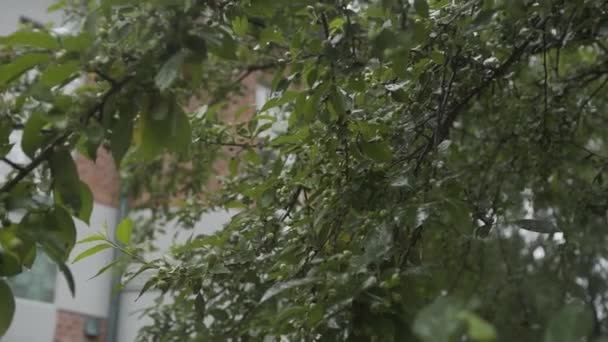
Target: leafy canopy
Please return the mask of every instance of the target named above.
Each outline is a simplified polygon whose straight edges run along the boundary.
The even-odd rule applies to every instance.
[[[76,239],[70,215],[88,221],[93,199],[86,185],[79,181],[70,153],[73,149],[93,159],[100,145],[109,149],[124,173],[124,190],[152,213],[150,220],[121,222],[115,239],[99,234],[82,242],[93,244],[78,260],[110,247],[122,250],[122,257],[97,273],[132,262],[141,268],[126,278],[151,270],[155,273],[141,292],[157,289],[174,299],[147,310],[154,323],[141,331],[140,340],[184,341],[285,339],[289,340],[434,341],[600,341],[607,334],[606,281],[608,185],[604,181],[607,169],[608,2],[597,0],[335,0],[331,1],[209,0],[98,0],[83,6],[64,0],[52,8],[64,10],[80,30],[60,37],[43,28],[27,27],[1,39],[0,151],[4,157],[10,149],[9,136],[15,129],[23,131],[22,148],[32,161],[22,166],[5,159],[14,169],[0,189],[0,277],[11,277],[31,266],[38,248],[46,252],[71,280],[66,261]],[[169,221],[176,220],[186,229],[211,209],[239,209],[223,231],[172,246],[170,258],[146,259],[155,236]],[[253,80],[268,83],[272,96],[260,111],[232,104]],[[6,330],[14,310],[11,291],[0,279],[0,336]],[[65,88],[82,74],[94,79],[67,93]],[[19,209],[24,215],[19,221],[8,217],[8,213]],[[217,165],[227,165],[227,173],[217,174]]]

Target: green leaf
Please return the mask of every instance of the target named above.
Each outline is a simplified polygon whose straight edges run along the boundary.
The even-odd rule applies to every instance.
[[[237,17],[232,20],[232,27],[234,32],[239,36],[245,36],[247,33],[249,29],[249,23],[247,17]]]
[[[85,220],[88,221],[87,213],[89,216],[92,206],[92,196],[85,185],[80,181],[77,169],[73,159],[70,153],[67,149],[61,149],[53,152],[50,158],[50,165],[51,171],[54,181],[54,187],[55,201],[64,204],[72,210],[74,214],[78,214],[82,212]],[[85,195],[85,201],[89,199],[89,203],[83,203],[81,195]]]
[[[113,157],[117,165],[121,165],[120,164],[124,156],[127,152],[131,145],[133,136],[133,121],[132,114],[128,112],[121,112],[119,119],[113,127],[111,136],[110,145]]]
[[[323,319],[325,312],[325,308],[324,306],[319,304],[315,304],[308,314],[308,326],[313,327],[319,322]]]
[[[391,30],[387,28],[384,28],[377,34],[373,40],[373,48],[372,53],[376,56],[382,58],[384,57],[384,52],[386,49],[393,48],[395,43],[397,40],[397,35]]]
[[[67,0],[58,0],[47,8],[47,13],[51,13],[62,10],[67,4],[66,3]]]
[[[103,267],[93,276],[89,278],[89,280],[93,279],[99,276],[104,273],[108,270],[116,265],[122,260],[119,259],[117,259],[115,260]]]
[[[429,6],[427,2],[427,0],[414,0],[414,7],[417,13],[421,16],[425,18],[429,18]]]
[[[181,68],[185,58],[187,54],[185,50],[181,50],[166,61],[157,74],[155,78],[155,83],[158,88],[163,91],[170,87],[175,80],[181,73]]]
[[[545,342],[559,342],[584,341],[592,332],[594,324],[593,314],[591,310],[587,305],[580,303],[571,303],[566,305],[551,318],[546,328],[544,339]]]
[[[204,298],[202,294],[200,293],[196,296],[195,300],[194,305],[195,303],[195,309],[197,314],[200,319],[204,319],[206,315],[206,303]]]
[[[13,224],[0,230],[0,247],[4,249],[4,256],[0,262],[0,269],[4,270],[0,272],[1,273],[7,273],[6,269],[13,269],[16,271],[21,271],[21,266],[18,264],[31,268],[36,256],[36,246],[32,239],[30,239],[20,233],[17,225]],[[9,261],[13,265],[6,265]]]
[[[264,28],[260,34],[259,39],[259,43],[264,46],[268,45],[268,44],[273,42],[279,44],[285,45],[287,43],[285,39],[281,30],[274,26],[269,26]]]
[[[375,141],[369,141],[371,142],[364,141],[360,143],[360,148],[363,154],[368,157],[378,162],[387,162],[391,161],[392,157],[392,152],[389,145],[383,141],[377,140]]]
[[[308,127],[304,127],[291,134],[279,136],[271,141],[271,146],[275,146],[287,144],[301,144],[309,137],[310,133]]]
[[[307,309],[306,306],[286,306],[285,310],[281,310],[273,319],[273,324],[278,325],[282,324],[286,322],[291,319],[301,316],[306,313]]]
[[[77,244],[87,243],[91,242],[100,241],[106,241],[106,239],[103,235],[97,234],[96,235],[92,235],[88,237],[78,241]]]
[[[68,285],[68,287],[73,298],[74,297],[76,293],[75,288],[75,282],[72,274],[70,270],[67,265],[63,262],[58,262],[58,266],[60,270],[64,276]]]
[[[0,44],[12,46],[25,46],[41,48],[46,49],[57,49],[61,47],[58,40],[49,33],[44,31],[35,31],[24,29],[15,32],[8,36],[0,38]]]
[[[0,156],[4,156],[9,152],[12,147],[12,145],[10,142],[9,138],[12,131],[12,127],[11,123],[6,120],[0,120]]]
[[[268,100],[261,109],[260,112],[263,112],[273,108],[278,107],[291,102],[297,98],[298,94],[299,93],[291,91],[287,91],[279,96],[274,97]]]
[[[336,18],[332,20],[329,24],[329,26],[330,32],[334,32],[337,30],[342,29],[346,22],[346,20],[342,17],[336,17]]]
[[[540,233],[553,233],[561,231],[549,220],[538,219],[520,219],[522,220],[517,220],[510,222],[522,229]]]
[[[470,338],[474,341],[484,342],[487,341],[493,341],[497,339],[497,334],[495,328],[489,323],[475,314],[467,310],[458,313],[457,317],[467,322],[468,328],[468,334]]]
[[[100,6],[103,9],[109,10],[113,8],[114,7],[118,7],[118,6],[131,4],[136,1],[134,0],[102,0]]]
[[[42,73],[39,80],[42,84],[50,88],[64,83],[74,77],[80,68],[80,63],[77,61],[70,61],[63,64],[55,65],[51,65],[46,68]]]
[[[415,20],[412,24],[413,37],[416,42],[420,43],[425,42],[428,38],[430,33],[430,29],[429,28],[424,20]]]
[[[344,116],[346,111],[343,97],[340,91],[334,88],[331,92],[329,99],[328,108],[334,120]]]
[[[443,296],[438,298],[418,312],[413,324],[413,331],[418,337],[424,341],[433,342],[449,342],[455,339],[456,334],[458,334],[462,326],[463,322],[458,316],[465,308],[465,303],[457,298]]]
[[[254,165],[261,165],[262,163],[262,159],[258,153],[252,149],[248,148],[249,149],[246,149],[242,156],[243,160],[244,160]]]
[[[43,64],[49,61],[49,55],[44,53],[28,53],[13,59],[11,63],[7,64],[0,65],[0,88],[5,86],[20,76],[27,71],[37,66],[38,65]]]
[[[19,230],[26,236],[34,241],[38,242],[48,255],[58,262],[63,262],[67,260],[76,240],[76,230],[73,219],[67,211],[61,206],[56,205],[51,209],[44,212],[31,212],[24,216],[19,225]]]
[[[40,130],[48,123],[45,117],[44,117],[38,112],[33,112],[27,121],[24,127],[21,143],[21,147],[24,152],[28,157],[33,158],[35,155],[37,150],[44,146],[50,139],[52,135],[44,133]]]
[[[90,218],[93,210],[94,199],[91,191],[87,184],[81,181],[80,184],[80,209],[78,212],[78,217],[83,221],[88,224],[90,222]]]
[[[113,247],[109,244],[105,243],[103,244],[97,245],[86,250],[81,253],[77,256],[75,258],[72,263],[75,263],[85,258],[93,255],[104,250]]]
[[[0,279],[0,338],[4,336],[10,326],[14,316],[15,310],[15,302],[13,294],[9,286],[4,280]]]
[[[65,263],[72,250],[76,236],[76,229],[73,224],[72,219],[66,211],[56,207],[55,210],[47,215],[46,221],[48,225],[46,228],[50,228],[51,232],[44,232],[44,235],[38,232],[41,237],[39,241],[46,254],[56,263],[68,284],[72,297],[76,297],[76,285],[74,281],[74,277],[70,269]],[[29,217],[29,225],[36,221],[36,217]],[[56,230],[58,223],[63,229],[59,231]],[[20,225],[24,224],[23,221],[28,220],[27,215]],[[68,224],[68,220],[72,223],[70,228]],[[53,241],[53,237],[60,241]],[[71,246],[68,244],[71,242]]]
[[[0,248],[0,276],[13,276],[19,274],[22,270],[22,266],[20,261],[19,256],[11,251]]]
[[[131,219],[127,217],[118,225],[115,235],[117,240],[127,246],[130,242],[134,226],[134,225]]]
[[[376,262],[380,260],[387,254],[391,247],[392,243],[392,236],[389,230],[385,226],[381,226],[369,233],[366,240],[365,251],[361,259],[364,267],[373,262]]]
[[[76,240],[76,230],[73,219],[67,211],[61,207],[55,206],[46,219],[48,225],[53,227],[51,231],[59,241],[63,249],[65,260],[67,260],[68,256],[75,244]]]
[[[67,36],[62,36],[62,44],[65,49],[69,51],[78,52],[82,52],[86,50],[94,41],[91,37],[87,32],[83,32],[79,35]]]
[[[227,33],[228,32],[223,32],[218,40],[212,44],[210,44],[210,51],[215,55],[223,59],[232,60],[236,59],[236,51],[238,47],[237,42],[233,39],[232,35]]]
[[[278,283],[269,288],[264,294],[260,300],[260,303],[264,302],[270,299],[287,290],[307,285],[317,282],[319,280],[316,278],[302,278],[300,279],[295,279],[284,282]]]
[[[144,158],[147,160],[153,159],[165,150],[183,154],[187,152],[191,141],[191,130],[189,120],[178,105],[174,101],[169,99],[168,113],[164,119],[160,120],[154,120],[150,111],[146,110],[141,113],[139,122],[136,128],[135,137],[138,144],[138,149]]]
[[[140,291],[136,299],[134,300],[136,301],[144,294],[154,285],[158,282],[157,281],[155,278],[148,279]]]
[[[153,268],[155,267],[149,264],[143,264],[137,271],[130,275],[128,279],[126,279],[121,285],[120,283],[120,287],[123,287],[129,283],[139,275],[145,271]],[[136,299],[136,300],[155,283],[156,278],[152,277],[154,278],[149,279],[143,287],[139,295]],[[149,282],[153,282],[149,285],[148,284]]]

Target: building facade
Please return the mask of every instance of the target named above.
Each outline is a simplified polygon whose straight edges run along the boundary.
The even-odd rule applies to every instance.
[[[117,256],[115,251],[107,249],[69,266],[74,276],[76,287],[76,296],[72,297],[66,282],[53,263],[43,256],[38,257],[33,269],[9,280],[16,297],[16,314],[7,335],[0,342],[83,342],[87,341],[106,342],[131,342],[135,340],[138,330],[150,322],[140,311],[151,306],[158,293],[148,292],[136,301],[137,296],[146,280],[145,276],[136,279],[117,293],[113,290],[119,276],[109,271],[93,279],[89,279]],[[117,225],[127,214],[126,201],[120,198],[120,177],[111,155],[100,148],[95,162],[77,154],[73,154],[81,180],[89,186],[94,198],[94,207],[89,225],[74,218],[77,229],[78,241],[107,227],[110,237]],[[49,14],[45,10],[54,0],[2,0],[0,15],[0,35],[7,35],[17,29],[21,17],[44,23],[51,21],[61,23],[61,17],[57,14]],[[227,108],[226,113],[245,104],[260,108],[269,96],[269,90],[258,83],[259,75],[253,74],[244,80],[245,91],[243,96],[236,100]],[[188,231],[186,235],[213,233],[227,223],[234,212],[220,211],[207,214],[201,219],[201,224]],[[168,249],[171,244],[187,237],[177,234],[180,230],[176,223],[166,227],[167,235],[159,236],[155,243],[161,251]],[[15,146],[7,157],[15,162],[24,164],[29,161],[19,147],[20,135],[17,131],[10,137]],[[9,177],[10,167],[0,160],[0,181]],[[214,166],[217,173],[225,173],[228,167],[227,162],[219,160]],[[90,246],[78,244],[73,251],[70,260]],[[280,123],[272,128],[270,134],[284,130]]]

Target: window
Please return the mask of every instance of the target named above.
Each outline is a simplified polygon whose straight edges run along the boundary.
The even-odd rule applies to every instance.
[[[57,270],[55,265],[49,257],[40,250],[38,250],[37,257],[31,269],[24,272],[12,278],[8,278],[8,282],[12,289],[16,297],[50,303],[54,302],[55,287]]]
[[[29,271],[27,270],[14,277],[7,279],[16,297],[50,303],[54,302],[56,274],[57,270],[55,265],[45,253],[38,249],[36,260]],[[6,158],[17,164],[23,165],[28,163],[29,159],[22,150],[20,144],[22,136],[22,131],[13,131],[9,138],[9,142],[14,145],[11,150],[6,156]],[[13,169],[9,166],[0,161],[0,180],[4,180]],[[12,213],[18,215],[18,213]]]

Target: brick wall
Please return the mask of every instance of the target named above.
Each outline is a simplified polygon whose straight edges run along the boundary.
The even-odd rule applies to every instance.
[[[89,316],[67,311],[59,310],[57,314],[57,320],[54,339],[54,342],[106,342],[106,320],[95,317]],[[87,337],[85,334],[85,325],[88,319],[94,319],[98,320],[99,331],[100,333],[99,337]]]
[[[110,152],[100,147],[97,152],[97,157],[95,161],[90,160],[83,156],[78,154],[73,157],[81,180],[88,185],[93,195],[95,203],[101,204],[112,207],[117,207],[120,199],[120,175]],[[57,317],[54,342],[106,342],[106,320],[69,311],[59,310]],[[220,118],[226,122],[234,123],[249,120],[255,109],[255,88],[262,74],[254,73],[243,80],[243,94],[232,97],[221,111]],[[91,338],[85,336],[85,324],[89,318],[99,319],[101,332],[100,336]],[[216,175],[221,176],[227,173],[228,161],[224,159],[214,161],[213,168]],[[206,191],[214,191],[221,187],[218,177],[214,175],[206,186]],[[224,147],[222,152],[232,157],[238,157],[241,147]],[[238,120],[233,114],[244,106],[249,106],[250,109],[241,114]],[[189,106],[192,111],[200,104],[194,99]],[[135,202],[141,201],[145,202],[145,194]]]
[[[220,118],[223,122],[235,123],[244,122],[250,120],[255,110],[256,101],[255,100],[255,92],[258,81],[263,75],[261,72],[255,72],[244,79],[242,83],[243,87],[242,94],[231,97],[226,107],[221,109]],[[221,186],[218,176],[223,176],[227,174],[229,161],[227,158],[220,158],[214,162],[213,167],[216,176],[212,176],[207,185],[207,191],[213,191],[218,190]],[[243,149],[239,147],[223,147],[222,150],[227,156],[234,157],[238,157],[239,152]],[[251,107],[250,109],[241,114],[237,119],[234,114],[245,106]],[[244,140],[238,143],[246,143]]]
[[[117,207],[120,193],[119,180],[119,173],[110,153],[101,147],[97,152],[97,157],[95,161],[90,160],[85,157],[77,154],[73,157],[81,180],[89,186],[96,204],[102,204],[111,207]],[[100,318],[63,310],[58,310],[55,326],[55,331],[54,342],[106,342],[106,320]],[[85,328],[86,322],[90,319],[94,319],[98,321],[100,333],[99,337],[87,337],[85,334]]]
[[[90,160],[83,156],[77,154],[74,159],[78,170],[79,175],[81,180],[88,185],[93,195],[95,202],[101,204],[112,207],[117,207],[120,193],[119,180],[119,173],[112,157],[110,153],[104,149],[100,147],[97,152],[97,157],[96,161]]]

